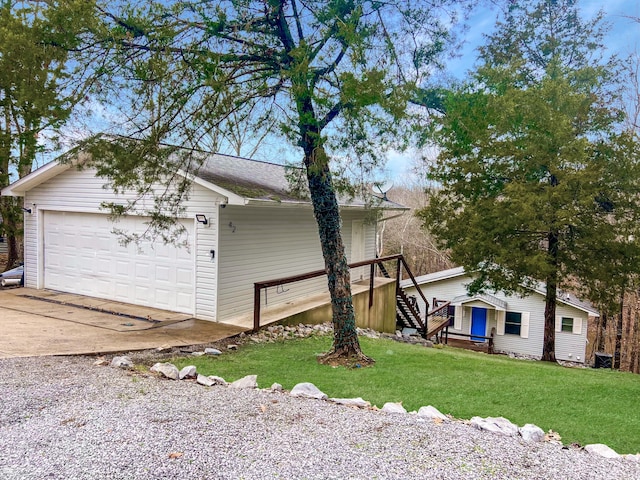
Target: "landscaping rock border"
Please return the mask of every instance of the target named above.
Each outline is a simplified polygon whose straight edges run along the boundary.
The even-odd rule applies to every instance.
[[[547,434],[539,427],[530,423],[519,427],[503,417],[474,417],[469,420],[461,420],[443,414],[431,405],[421,407],[418,411],[409,412],[399,403],[388,402],[380,409],[360,397],[351,399],[329,398],[312,383],[305,382],[296,385],[289,393],[282,389],[282,385],[275,383],[266,391],[288,394],[295,397],[327,401],[349,407],[374,410],[390,414],[414,414],[438,422],[452,421],[467,424],[474,428],[496,434],[520,438],[525,442],[537,443],[544,442],[562,445],[560,436],[551,430]],[[288,339],[333,334],[333,329],[330,323],[310,325],[300,324],[296,326],[271,325],[249,335],[243,333],[234,338],[232,343],[227,345],[227,351],[237,350],[239,345],[249,342],[258,343],[271,343]],[[171,363],[156,363],[149,370],[170,379],[193,380],[206,387],[223,386],[240,389],[248,388],[258,389],[257,375],[249,375],[230,384],[218,376],[206,376],[196,373],[196,366],[189,366],[180,371]],[[381,333],[371,329],[357,328],[358,336],[372,338],[385,338],[406,343],[422,345],[428,348],[434,346],[432,342],[410,332],[397,331],[395,334]],[[634,462],[640,462],[640,454],[621,455],[602,443],[583,446],[576,445],[588,453],[606,458],[622,458]],[[110,363],[103,358],[97,360],[94,365],[109,365],[116,368],[133,369],[135,364],[129,356],[114,356]],[[211,355],[221,355],[222,351],[216,348],[208,347],[203,350],[180,351],[194,356]],[[539,359],[531,356],[509,354],[510,357],[530,361]],[[176,351],[159,350],[155,352],[167,355],[175,355]]]

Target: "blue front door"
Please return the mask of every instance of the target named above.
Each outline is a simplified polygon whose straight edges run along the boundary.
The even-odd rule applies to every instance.
[[[471,341],[478,341],[482,342],[487,341],[483,338],[472,337],[473,335],[486,336],[487,309],[483,308],[472,307],[471,330]]]

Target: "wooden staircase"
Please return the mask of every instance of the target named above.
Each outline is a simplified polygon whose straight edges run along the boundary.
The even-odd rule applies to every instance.
[[[396,274],[396,322],[397,328],[401,330],[407,328],[415,329],[423,338],[428,339],[434,337],[449,325],[450,321],[448,312],[449,302],[443,302],[435,301],[432,309],[429,311],[429,304],[420,287],[417,283],[413,274],[402,256],[400,256]],[[404,268],[421,298],[426,306],[426,315],[422,316],[416,297],[407,295],[400,285],[401,275],[401,267],[405,267]],[[379,264],[380,270],[383,276],[391,278],[383,264]]]

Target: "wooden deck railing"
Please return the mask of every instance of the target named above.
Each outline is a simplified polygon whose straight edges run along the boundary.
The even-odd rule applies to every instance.
[[[261,309],[261,291],[266,288],[284,285],[323,276],[327,274],[325,269],[302,274],[254,283],[254,314],[253,329],[257,331],[260,327]],[[350,269],[366,266],[370,266],[369,287],[369,307],[373,306],[373,298],[375,271],[376,265],[381,265],[385,262],[393,261],[397,261],[396,278],[397,284],[396,288],[399,288],[399,283],[402,277],[401,270],[401,266],[404,266],[417,289],[427,306],[429,305],[425,297],[420,290],[402,255],[399,254],[352,263],[348,265]]]
[[[493,328],[489,336],[484,336],[472,334],[464,334],[455,332],[449,333],[447,327],[440,333],[442,342],[442,335],[444,332],[444,344],[448,344],[449,334],[454,338],[460,337],[469,338],[470,342],[476,339],[488,340],[487,349],[487,353],[492,354],[494,353],[494,337],[495,333]]]

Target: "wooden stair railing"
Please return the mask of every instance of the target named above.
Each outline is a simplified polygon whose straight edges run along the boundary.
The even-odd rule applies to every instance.
[[[423,337],[427,327],[420,317],[418,310],[412,303],[407,295],[402,289],[398,289],[396,293],[396,316],[397,324],[407,328],[415,328]]]
[[[425,338],[431,338],[449,326],[450,321],[448,309],[449,310],[450,301],[435,308],[427,314],[427,330]]]
[[[423,337],[427,338],[427,318],[421,316],[415,297],[413,302],[400,285],[401,277],[401,271],[403,267],[409,276],[416,290],[424,302],[427,312],[429,308],[429,303],[417,283],[414,276],[405,260],[403,256],[399,255],[397,259],[396,280],[396,323],[398,327],[416,329]],[[391,276],[383,264],[379,263],[379,269],[383,276],[387,278],[391,278]]]

